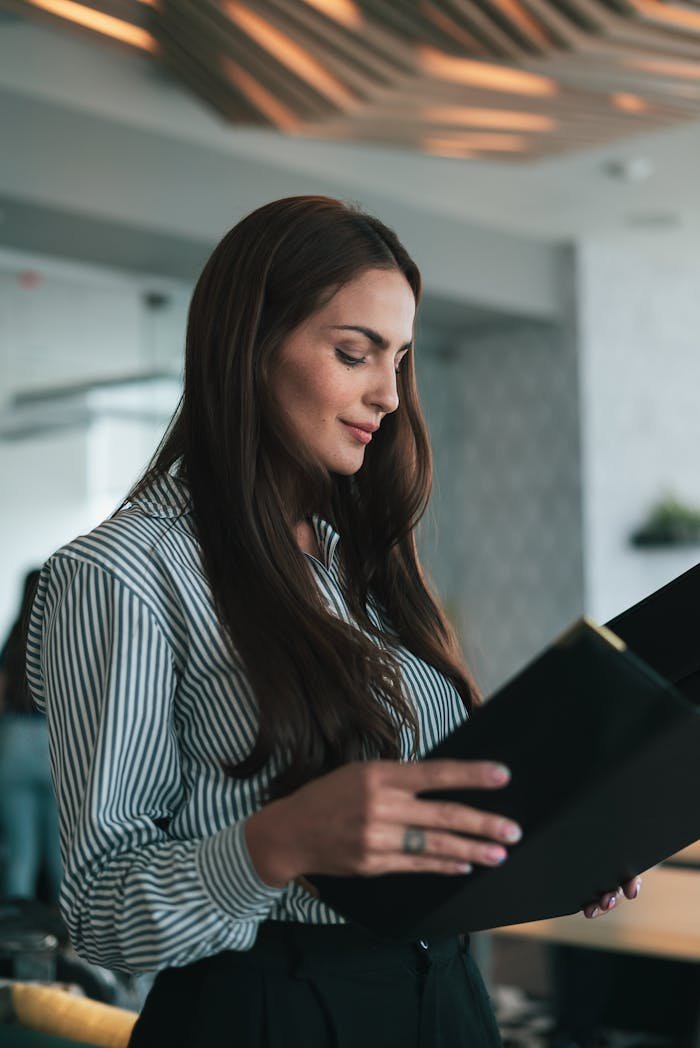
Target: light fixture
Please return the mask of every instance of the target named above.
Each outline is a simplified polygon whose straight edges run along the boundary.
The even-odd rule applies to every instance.
[[[640,96],[632,93],[624,92],[611,94],[610,98],[612,105],[616,108],[624,112],[641,114],[648,112],[651,108],[649,102]]]
[[[65,19],[88,29],[113,38],[123,43],[152,52],[157,51],[157,42],[151,33],[139,26],[71,0],[26,0],[34,7],[60,18]]]
[[[58,430],[84,428],[97,419],[111,418],[126,421],[165,424],[172,416],[178,404],[182,390],[181,376],[166,372],[150,372],[66,386],[61,386],[16,393],[11,399],[8,407],[0,411],[0,440],[27,439]]]
[[[696,80],[700,79],[700,62],[660,58],[626,58],[623,63],[625,67],[660,76],[674,78]]]
[[[454,105],[424,107],[420,113],[421,118],[429,123],[500,130],[547,132],[555,130],[559,125],[559,121],[549,115],[530,112],[485,108],[478,108]]]
[[[448,134],[439,134],[426,136],[423,144],[448,144],[471,150],[505,152],[519,152],[527,149],[529,144],[524,136],[516,134],[465,131]]]
[[[424,73],[443,80],[501,92],[530,96],[551,96],[557,93],[558,87],[555,81],[548,77],[505,66],[453,56],[428,46],[418,47],[418,57],[420,66]]]
[[[354,0],[304,0],[304,2],[329,18],[350,29],[357,30],[361,28],[364,22],[362,12]]]
[[[642,156],[634,156],[623,158],[615,158],[605,162],[603,169],[608,176],[627,183],[639,183],[647,180],[654,172],[654,164],[649,158]]]
[[[700,32],[700,12],[690,10],[689,8],[658,0],[627,0],[640,16],[644,19],[669,28],[690,30],[696,32]]]

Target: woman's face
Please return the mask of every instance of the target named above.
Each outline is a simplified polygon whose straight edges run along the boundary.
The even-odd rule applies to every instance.
[[[363,464],[365,450],[385,416],[398,408],[398,370],[412,344],[415,304],[413,293],[405,277],[396,270],[371,269],[366,271],[341,288],[329,301],[289,335],[281,345],[275,359],[271,376],[271,394],[284,414],[289,432],[330,472],[348,475],[355,473]]]

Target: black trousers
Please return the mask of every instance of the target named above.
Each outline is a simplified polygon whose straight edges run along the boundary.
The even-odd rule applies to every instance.
[[[385,943],[352,926],[320,926],[275,922],[262,924],[254,947],[247,951],[227,951],[184,967],[165,970],[157,976],[129,1042],[129,1048],[314,1048],[499,1048],[501,1041],[485,987],[465,941],[455,937],[400,944]]]

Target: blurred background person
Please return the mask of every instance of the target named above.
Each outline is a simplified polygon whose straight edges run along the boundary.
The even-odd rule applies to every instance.
[[[25,576],[19,611],[0,652],[0,844],[2,848],[2,861],[0,865],[0,896],[33,899],[38,895],[40,874],[43,874],[42,886],[50,903],[57,900],[60,883],[60,862],[57,817],[50,775],[46,718],[33,707],[25,679],[24,623],[32,602],[39,575],[38,570],[32,570]]]

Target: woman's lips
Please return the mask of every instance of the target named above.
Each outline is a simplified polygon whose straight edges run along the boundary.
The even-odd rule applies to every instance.
[[[372,439],[372,433],[368,431],[364,430],[345,422],[343,423],[353,436],[362,444],[367,445]]]

